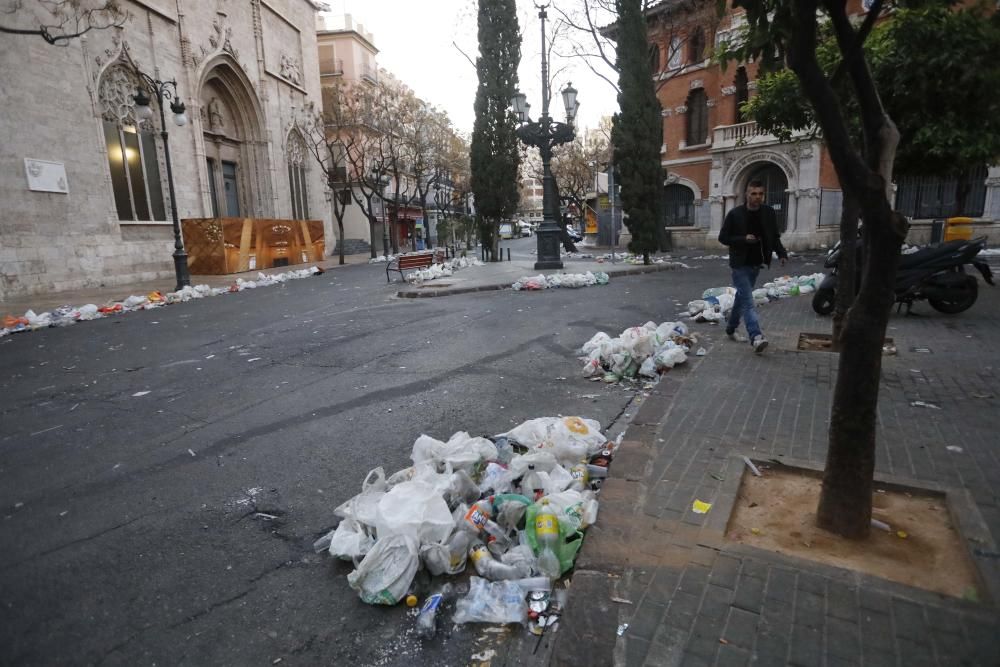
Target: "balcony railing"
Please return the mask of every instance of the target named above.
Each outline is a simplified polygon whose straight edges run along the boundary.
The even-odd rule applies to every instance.
[[[714,127],[712,150],[716,150],[752,145],[776,143],[778,138],[759,128],[755,120],[732,125]],[[792,138],[809,136],[810,130],[792,131]]]
[[[375,66],[366,63],[362,63],[362,77],[372,82],[376,83],[378,82],[377,69]]]

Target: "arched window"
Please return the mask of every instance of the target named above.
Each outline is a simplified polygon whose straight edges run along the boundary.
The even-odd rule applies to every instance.
[[[292,203],[292,219],[309,219],[307,183],[306,178],[308,152],[303,137],[298,131],[293,129],[289,134],[286,146],[286,159],[288,168],[289,186]]]
[[[651,71],[654,76],[658,74],[661,70],[660,63],[660,50],[659,45],[655,44],[650,44],[649,51],[649,59]]]
[[[134,96],[139,85],[139,79],[131,69],[122,63],[109,68],[100,79],[99,94],[106,145],[118,220],[165,221],[166,217],[155,134],[152,121],[138,121],[136,117]],[[151,104],[155,105],[158,101],[153,99]]]
[[[708,120],[708,111],[707,100],[704,89],[697,88],[690,91],[686,104],[687,108],[686,118],[687,122],[686,144],[690,146],[703,144],[707,142]]]
[[[664,187],[662,194],[663,227],[690,226],[695,225],[694,214],[694,194],[692,190],[684,185],[671,184]]]
[[[693,64],[699,63],[704,59],[705,43],[705,34],[703,28],[697,27],[690,34],[688,38],[688,63]]]
[[[735,123],[745,123],[748,119],[741,106],[749,100],[748,85],[748,79],[745,67],[739,67],[737,70],[734,83],[735,91],[734,97],[735,111]]]

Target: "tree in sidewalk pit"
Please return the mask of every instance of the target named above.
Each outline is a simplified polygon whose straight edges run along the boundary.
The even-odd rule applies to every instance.
[[[614,147],[614,161],[620,177],[620,200],[631,237],[628,248],[632,253],[643,256],[644,264],[650,264],[650,254],[660,248],[660,197],[662,178],[659,149],[662,127],[661,108],[654,89],[646,36],[646,23],[642,9],[642,0],[616,0],[618,15],[616,50],[619,73],[619,112],[614,116],[611,141]]]
[[[66,46],[73,39],[81,37],[90,31],[123,26],[130,16],[119,0],[48,0],[44,2],[36,0],[4,0],[0,5],[4,24],[0,24],[0,33],[39,36],[49,45]]]
[[[863,271],[860,291],[845,320],[841,337],[842,346],[830,420],[828,452],[817,514],[818,526],[849,538],[866,538],[870,529],[875,456],[876,420],[883,341],[894,299],[893,286],[901,245],[907,231],[906,219],[893,211],[889,199],[894,158],[900,134],[885,108],[863,45],[883,7],[882,0],[874,0],[864,20],[858,27],[847,13],[847,3],[835,0],[736,0],[733,7],[746,9],[748,31],[744,43],[733,48],[740,60],[758,59],[765,70],[787,65],[796,77],[817,121],[844,194],[856,203],[865,222]],[[828,23],[839,52],[850,93],[840,91],[823,68],[818,57],[820,24]],[[846,93],[854,98],[861,138],[855,142],[844,104]]]
[[[520,157],[515,118],[509,106],[517,87],[517,70],[520,59],[520,39],[515,0],[480,0],[478,10],[478,31],[479,55],[476,61],[478,84],[475,100],[475,118],[471,146],[471,184],[483,245],[491,248],[491,259],[498,261],[499,223],[514,215],[518,202],[517,177]]]

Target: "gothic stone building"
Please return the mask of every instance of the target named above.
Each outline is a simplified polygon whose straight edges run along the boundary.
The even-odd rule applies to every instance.
[[[180,218],[321,219],[330,251],[334,245],[324,178],[308,153],[295,119],[320,102],[315,13],[326,7],[310,0],[129,0],[123,3],[131,16],[121,28],[95,30],[61,48],[30,36],[0,35],[0,89],[6,104],[0,129],[4,149],[0,155],[0,298],[173,276],[173,237],[165,152],[155,97],[152,120],[137,119],[134,97],[141,72],[158,80],[175,80],[178,97],[187,107],[188,124],[179,128],[165,109],[177,208]]]

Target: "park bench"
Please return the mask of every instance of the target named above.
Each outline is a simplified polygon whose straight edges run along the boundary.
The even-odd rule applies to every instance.
[[[402,280],[404,271],[428,268],[434,263],[438,263],[443,261],[443,253],[439,251],[434,252],[424,252],[402,255],[397,256],[388,262],[386,268],[387,282],[391,282],[389,275],[390,270],[399,272]]]

